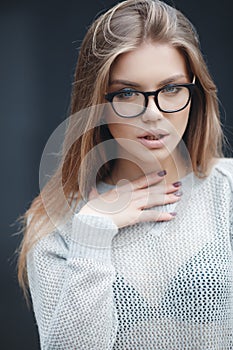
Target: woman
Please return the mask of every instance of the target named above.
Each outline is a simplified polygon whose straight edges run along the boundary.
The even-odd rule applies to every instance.
[[[24,215],[26,228],[19,259],[19,280],[24,289],[28,280],[42,349],[228,349],[233,347],[233,316],[232,249],[231,242],[233,230],[232,182],[233,160],[221,158],[222,135],[215,87],[201,54],[197,35],[192,25],[180,12],[158,0],[128,0],[118,4],[95,20],[85,37],[80,50],[71,102],[71,115],[63,147],[63,157],[56,172]]]

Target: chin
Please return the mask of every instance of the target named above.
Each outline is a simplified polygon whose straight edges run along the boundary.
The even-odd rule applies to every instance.
[[[171,153],[169,152],[165,149],[161,150],[162,149],[158,150],[157,149],[155,150],[149,150],[132,154],[131,155],[131,159],[136,162],[139,166],[143,166],[141,165],[153,167],[155,166],[155,164],[161,165],[159,164],[162,162],[171,156]]]

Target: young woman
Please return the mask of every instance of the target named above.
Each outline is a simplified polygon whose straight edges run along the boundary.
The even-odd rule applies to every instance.
[[[96,19],[86,34],[79,53],[71,104],[71,115],[63,147],[63,157],[56,172],[24,215],[25,229],[19,260],[19,280],[24,289],[28,280],[42,349],[77,349],[81,350],[128,349],[196,349],[233,349],[233,260],[231,243],[233,231],[232,179],[233,161],[222,157],[222,132],[220,126],[216,89],[200,51],[197,33],[189,21],[179,11],[158,0],[128,0],[120,3]]]

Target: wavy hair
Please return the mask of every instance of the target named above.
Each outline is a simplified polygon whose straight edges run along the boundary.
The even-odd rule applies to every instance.
[[[97,106],[104,103],[104,93],[108,87],[110,69],[116,58],[123,53],[134,50],[146,41],[167,43],[180,51],[186,61],[189,73],[196,77],[196,84],[198,88],[193,96],[188,124],[183,139],[189,152],[194,173],[198,176],[206,176],[210,162],[213,158],[222,156],[222,132],[220,122],[216,87],[209,73],[201,51],[198,36],[195,29],[188,19],[178,10],[159,0],[127,0],[116,5],[98,17],[89,28],[83,40],[79,53],[71,96],[70,109],[70,115],[73,116],[80,111],[92,106]],[[106,126],[102,125],[95,126],[92,118],[69,118],[62,151],[62,159],[54,174],[39,194],[32,202],[28,210],[19,218],[22,222],[24,235],[20,248],[18,263],[18,280],[25,291],[27,286],[26,257],[28,252],[37,240],[50,233],[56,228],[55,221],[65,216],[69,208],[64,203],[64,197],[70,206],[77,207],[80,197],[80,188],[88,193],[92,185],[89,174],[97,165],[97,159],[101,159],[103,165],[97,174],[96,181],[103,179],[111,173],[114,161],[106,162],[106,150],[98,151],[98,157],[94,152],[92,158],[81,167],[82,162],[93,147],[112,137]],[[69,146],[71,136],[81,128],[83,130],[82,135]],[[54,195],[61,183],[64,196]],[[42,199],[46,198],[47,209]],[[96,112],[96,119],[100,118]]]

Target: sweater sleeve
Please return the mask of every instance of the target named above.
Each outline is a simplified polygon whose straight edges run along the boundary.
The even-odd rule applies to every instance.
[[[117,331],[117,320],[112,287],[115,277],[115,271],[111,261],[111,240],[117,232],[117,227],[110,218],[98,216],[75,214],[70,229],[70,244],[67,244],[61,234],[57,231],[41,239],[28,254],[27,259],[29,286],[40,338],[41,349],[60,350],[103,350],[112,349]]]

